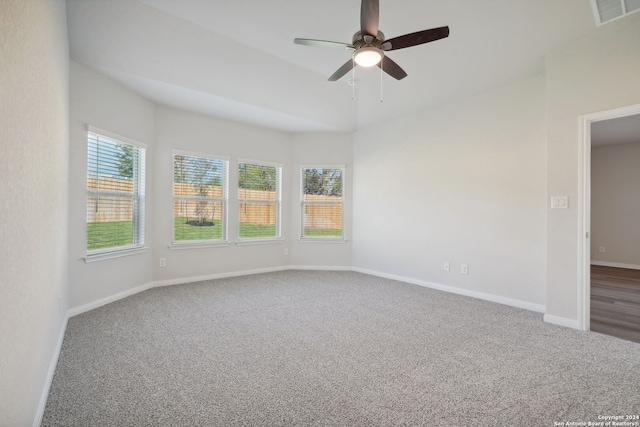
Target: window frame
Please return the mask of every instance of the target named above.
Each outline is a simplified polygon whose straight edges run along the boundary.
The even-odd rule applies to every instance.
[[[237,221],[237,244],[265,243],[274,242],[279,242],[283,240],[282,233],[282,184],[283,168],[282,164],[265,161],[260,161],[249,159],[239,158],[237,163],[238,183],[237,206],[238,210]],[[276,200],[240,198],[240,187],[239,183],[240,179],[240,164],[247,164],[259,166],[276,167]],[[276,217],[275,232],[275,236],[241,238],[240,233],[240,207],[242,202],[247,203],[256,203],[275,204]]]
[[[228,246],[229,240],[228,234],[229,194],[229,169],[230,157],[182,150],[172,150],[171,155],[171,169],[173,177],[171,183],[171,190],[172,210],[171,219],[172,223],[171,228],[171,241],[169,248],[173,250],[204,248],[223,246]],[[222,198],[179,196],[174,195],[175,175],[175,156],[184,156],[219,161],[223,163],[222,184],[222,189],[223,193]],[[175,240],[175,200],[203,200],[222,203],[222,237],[218,239],[186,240]]]
[[[300,165],[300,236],[298,240],[302,242],[340,243],[344,243],[347,241],[345,225],[345,218],[344,211],[346,196],[346,165],[342,164],[313,164],[309,165]],[[338,202],[322,201],[310,202],[304,200],[304,188],[305,170],[309,169],[338,169],[342,171],[342,200]],[[305,222],[305,205],[340,205],[341,225],[341,236],[304,236]]]
[[[132,224],[132,245],[118,246],[89,250],[89,238],[87,230],[88,220],[85,225],[85,255],[84,259],[86,263],[146,252],[145,242],[146,174],[146,165],[147,145],[126,137],[87,124],[86,135],[87,151],[85,173],[86,171],[85,185],[86,190],[85,218],[88,218],[89,195],[125,198],[132,198],[131,220]],[[90,163],[89,158],[89,146],[93,134],[97,144],[101,138],[110,142],[130,146],[137,150],[137,161],[133,162],[132,193],[124,193],[115,191],[93,190],[88,189]],[[96,162],[96,167],[100,163]]]

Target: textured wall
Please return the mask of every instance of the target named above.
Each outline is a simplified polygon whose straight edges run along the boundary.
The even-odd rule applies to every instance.
[[[291,243],[290,260],[292,265],[301,266],[329,266],[340,267],[351,266],[351,262],[353,231],[352,222],[353,192],[353,133],[311,133],[294,135],[292,148],[291,213]],[[301,214],[300,210],[301,196],[300,166],[313,166],[315,165],[327,166],[336,165],[345,165],[344,189],[344,233],[347,241],[343,243],[324,243],[299,241],[301,230]]]
[[[510,299],[541,306],[545,299],[545,176],[546,170],[544,77],[538,77],[387,123],[355,133],[354,152],[354,238],[353,263],[356,267]],[[468,264],[469,275],[460,274],[461,264]],[[442,264],[450,261],[451,272],[444,271]]]
[[[547,221],[547,314],[573,322],[577,322],[579,312],[578,295],[581,285],[579,277],[579,228],[578,198],[580,193],[579,148],[583,142],[579,140],[579,116],[640,103],[640,87],[638,80],[640,65],[640,14],[634,14],[625,18],[600,27],[597,36],[548,55],[547,62],[548,196],[569,196],[569,209],[548,210]]]
[[[347,164],[347,201],[345,205],[345,229],[350,233],[351,203],[350,199],[352,144],[352,133],[329,133],[306,135],[293,135],[154,104],[108,78],[81,64],[71,61],[70,104],[70,138],[71,142],[70,165],[69,257],[70,307],[76,308],[102,300],[157,281],[182,279],[260,269],[280,268],[289,265],[314,265],[349,266],[351,262],[351,243],[336,245],[311,243],[299,244],[297,240],[299,227],[299,168],[301,164]],[[86,239],[86,130],[87,124],[147,144],[146,207],[146,253],[89,263],[84,262]],[[229,245],[223,247],[171,250],[172,232],[173,189],[172,153],[173,149],[230,158]],[[234,195],[237,190],[237,159],[277,163],[283,165],[283,241],[271,244],[236,245],[238,210]],[[159,267],[159,258],[166,258],[166,267]],[[286,247],[290,256],[283,254]]]
[[[145,246],[151,247],[153,243],[152,229],[155,218],[152,214],[154,170],[152,161],[154,130],[154,104],[100,74],[71,60],[70,75],[70,172],[69,250],[70,306],[75,307],[102,299],[148,283],[152,281],[151,267],[152,251],[134,255],[85,264],[86,245],[87,125],[148,145],[146,155],[146,193]]]
[[[637,143],[601,146],[592,148],[591,191],[591,260],[596,261],[640,266],[640,227],[638,220],[640,213],[640,142]],[[601,246],[605,248],[604,254],[598,251]]]
[[[289,230],[286,225],[289,220],[288,212],[285,207],[290,203],[287,190],[291,180],[290,161],[291,138],[289,134],[171,108],[158,106],[156,110],[156,144],[153,161],[157,170],[154,191],[156,202],[154,209],[156,220],[154,232],[157,241],[153,271],[155,280],[169,280],[258,269],[278,268],[288,264],[288,258],[283,255],[283,249],[289,237]],[[169,250],[173,235],[173,186],[172,149],[200,154],[229,158],[229,183],[228,236],[231,244],[227,246],[179,250]],[[283,242],[252,245],[235,245],[238,235],[238,207],[237,203],[238,181],[238,159],[276,163],[283,166],[282,184],[283,188]],[[158,268],[158,260],[166,257],[166,267]]]
[[[2,151],[0,158],[0,180],[3,184],[0,190],[0,426],[28,426],[38,422],[39,403],[47,385],[47,377],[64,321],[67,303],[67,220],[68,198],[67,186],[68,154],[68,50],[66,28],[65,4],[63,0],[1,0],[0,5],[0,140]]]

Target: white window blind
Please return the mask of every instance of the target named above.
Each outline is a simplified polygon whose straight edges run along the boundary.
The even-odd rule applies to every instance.
[[[594,15],[597,25],[602,25],[636,12],[640,11],[640,0],[591,0]]]
[[[264,164],[254,162],[240,161],[238,170],[239,180],[238,191],[239,213],[239,239],[275,239],[281,237],[281,174],[282,170],[280,166]]]
[[[227,207],[227,161],[219,158],[192,155],[174,152],[173,160],[174,170],[173,196],[174,200],[173,212],[174,222],[173,242],[192,243],[207,241],[223,241],[227,239],[226,215]]]
[[[89,131],[88,136],[87,176],[87,256],[142,247],[144,243],[145,149],[141,147]]]
[[[318,167],[314,168],[301,168],[302,201],[301,203],[302,221],[301,238],[340,239],[344,239],[343,222],[343,204],[344,168],[331,168]]]

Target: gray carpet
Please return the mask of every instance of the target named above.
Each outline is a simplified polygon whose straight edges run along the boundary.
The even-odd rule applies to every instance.
[[[285,271],[153,289],[69,319],[42,426],[531,426],[554,426],[554,422],[595,422],[601,416],[640,414],[640,344],[598,334],[582,332],[543,323],[541,314],[352,272]]]

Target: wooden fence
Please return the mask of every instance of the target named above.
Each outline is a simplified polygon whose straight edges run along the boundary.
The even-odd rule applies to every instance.
[[[92,195],[90,194],[87,199],[87,222],[107,222],[130,221],[132,216],[133,202],[132,198],[126,197],[109,197]],[[99,191],[110,191],[131,194],[133,194],[133,182],[129,180],[103,177],[92,177],[88,177],[87,186],[88,190]]]
[[[243,200],[239,204],[239,222],[244,223],[274,225],[276,220],[276,193],[272,191],[262,191],[246,189],[238,189],[238,199]],[[132,199],[123,197],[110,197],[89,195],[87,202],[87,222],[104,222],[131,221]],[[304,228],[323,229],[342,229],[342,206],[338,204],[306,204],[304,214]],[[196,200],[174,200],[174,217],[184,217],[197,218],[201,212],[209,219],[221,220],[223,211],[222,202],[200,202]],[[185,183],[174,183],[174,196],[219,198],[223,198],[223,188],[219,186],[201,186]],[[121,179],[88,177],[88,190],[107,189],[111,191],[133,194],[133,181]],[[305,195],[305,202],[340,202],[342,197],[314,195]],[[251,200],[267,200],[271,202],[255,202]]]
[[[174,217],[178,217],[199,218],[202,214],[202,217],[207,219],[222,220],[222,216],[224,210],[222,201],[210,201],[192,200],[174,199]],[[218,199],[222,199],[224,195],[223,186],[205,185],[201,186],[187,183],[173,183],[173,194],[177,197],[202,197]]]
[[[337,196],[311,195],[308,194],[304,196],[304,202],[311,202],[304,205],[303,225],[305,229],[317,229],[315,230],[330,229],[338,230],[342,229],[342,205],[334,202],[341,202],[343,197]],[[322,202],[317,205],[312,202]]]

